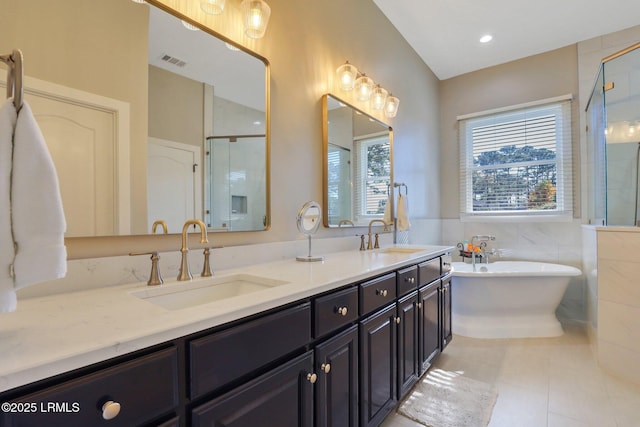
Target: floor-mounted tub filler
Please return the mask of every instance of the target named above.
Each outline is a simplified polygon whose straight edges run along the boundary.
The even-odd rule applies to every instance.
[[[555,314],[571,279],[583,273],[575,267],[537,262],[515,261],[500,261],[487,264],[477,264],[475,273],[471,264],[456,262],[452,263],[453,270],[452,287],[452,321],[454,334],[477,338],[503,338],[548,337],[563,335],[563,330]]]

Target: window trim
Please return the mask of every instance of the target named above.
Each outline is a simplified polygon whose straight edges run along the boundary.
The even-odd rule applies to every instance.
[[[460,218],[462,222],[473,221],[508,221],[545,222],[568,221],[573,220],[573,203],[574,179],[572,151],[573,147],[573,128],[572,105],[573,97],[570,93],[566,95],[525,103],[457,116],[460,157]],[[473,121],[493,116],[506,114],[539,107],[559,105],[569,102],[567,114],[563,114],[563,118],[569,121],[565,128],[566,139],[556,146],[558,158],[555,162],[558,166],[558,197],[562,197],[560,210],[504,211],[477,211],[469,210],[469,201],[472,195],[468,192],[472,191],[473,147],[469,148],[469,142],[463,132],[465,132],[462,122]]]

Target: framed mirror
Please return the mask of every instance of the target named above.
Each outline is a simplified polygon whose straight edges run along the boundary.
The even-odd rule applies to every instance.
[[[67,237],[149,234],[155,222],[166,224],[167,233],[179,233],[186,219],[202,219],[211,231],[263,231],[269,227],[269,68],[267,60],[203,28],[185,26],[181,19],[150,3],[141,4],[128,0],[66,0],[62,2],[0,0],[0,6],[10,18],[0,29],[0,51],[23,50],[25,65],[25,99],[30,105],[43,132],[58,172],[67,224]]]
[[[387,204],[393,194],[393,132],[392,128],[333,95],[328,94],[323,96],[323,187],[324,223],[325,227],[352,226],[365,226],[373,219],[384,218],[386,209],[390,209],[389,217],[393,218],[393,203]]]

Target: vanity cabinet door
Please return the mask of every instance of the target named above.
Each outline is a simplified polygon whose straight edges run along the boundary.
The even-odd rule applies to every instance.
[[[450,342],[452,338],[452,318],[451,314],[452,306],[451,277],[450,275],[442,279],[441,292],[441,346],[440,350],[442,351]]]
[[[311,313],[309,302],[276,312],[189,342],[189,355],[190,397],[194,398],[249,376],[253,372],[307,345],[311,339]]]
[[[426,286],[422,287],[419,291],[418,299],[419,303],[419,359],[421,366],[421,373],[424,373],[430,366],[433,359],[439,354],[440,348],[440,304],[439,300],[440,292],[440,279]]]
[[[418,380],[419,374],[418,351],[418,305],[417,290],[397,301],[397,314],[399,321],[397,325],[398,329],[398,397],[399,401],[413,386]]]
[[[358,427],[358,325],[354,325],[345,331],[316,346],[315,353],[315,364],[318,377],[315,390],[316,414],[316,420],[315,427]]]
[[[110,367],[88,375],[53,386],[42,391],[11,400],[16,403],[23,402],[31,412],[20,411],[10,412],[3,411],[0,415],[0,425],[4,427],[80,426],[118,426],[127,427],[146,424],[155,419],[168,415],[175,410],[178,404],[178,372],[177,351],[173,347],[161,351]],[[111,413],[116,415],[108,420],[103,418],[103,405],[110,401],[120,404],[120,410]]]
[[[196,407],[192,412],[191,426],[198,427],[312,427],[313,419],[313,385],[310,379],[313,372],[313,350],[304,354],[261,376],[213,400]]]
[[[360,322],[360,425],[363,427],[378,426],[390,412],[394,409],[397,402],[396,398],[397,378],[397,363],[396,304],[394,303]]]

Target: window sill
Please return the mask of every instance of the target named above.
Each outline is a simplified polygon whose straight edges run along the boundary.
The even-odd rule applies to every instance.
[[[490,222],[494,223],[501,222],[511,223],[532,222],[546,223],[557,222],[573,222],[573,215],[572,214],[542,215],[534,215],[536,214],[528,215],[471,215],[461,214],[460,217],[461,222]]]

